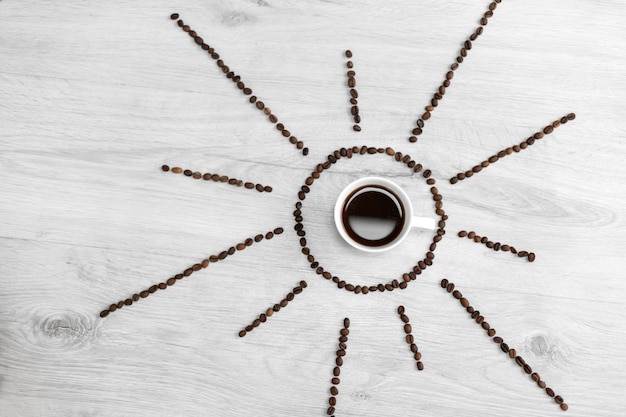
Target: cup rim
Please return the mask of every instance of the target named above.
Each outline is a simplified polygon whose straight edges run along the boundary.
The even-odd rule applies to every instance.
[[[391,249],[403,242],[410,232],[413,215],[413,207],[408,195],[401,186],[386,178],[374,176],[370,176],[360,178],[352,182],[343,188],[336,199],[334,211],[334,221],[338,232],[343,239],[354,248],[367,252],[383,252]],[[384,245],[376,247],[362,245],[350,238],[344,227],[342,219],[342,215],[345,198],[358,187],[369,185],[381,185],[387,187],[399,196],[404,207],[404,212],[405,220],[402,231],[394,240]]]

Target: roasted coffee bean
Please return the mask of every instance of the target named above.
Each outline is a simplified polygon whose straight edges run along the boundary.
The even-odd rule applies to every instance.
[[[546,389],[545,387],[546,394],[551,397],[554,397],[555,395],[554,391],[549,387],[547,387]]]
[[[501,350],[505,353],[508,353],[510,350],[508,345],[504,342],[503,341],[500,345]]]
[[[461,299],[462,297],[462,292],[461,294],[458,290],[454,290],[452,293],[453,297],[456,299]]]
[[[560,407],[563,411],[567,411],[568,409],[568,405],[564,403],[562,403],[561,405],[560,403]]]
[[[358,125],[354,125],[353,128],[354,131],[359,132],[361,131],[361,127]]]
[[[560,405],[561,403],[562,405],[564,401],[563,399],[560,395],[556,395],[554,398],[555,402]]]
[[[524,372],[528,374],[531,374],[532,372],[532,368],[527,364],[526,363],[523,367]]]
[[[509,349],[511,350],[507,353],[509,353],[509,357],[512,359],[515,359],[517,357],[516,350],[514,349]]]
[[[158,286],[159,289],[163,289],[162,290],[167,288],[167,284],[163,283],[159,283]]]
[[[534,261],[536,257],[536,255],[534,253],[530,252],[529,254],[528,252],[527,260],[530,262],[534,262]]]
[[[409,325],[408,323],[404,325],[404,329],[405,333],[409,334],[410,333],[412,332],[412,328],[410,324]]]
[[[417,365],[417,369],[420,371],[422,371],[424,368],[423,362],[419,361],[415,364]]]

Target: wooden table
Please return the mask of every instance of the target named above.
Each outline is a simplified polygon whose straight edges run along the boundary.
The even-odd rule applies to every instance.
[[[570,416],[622,416],[626,407],[623,350],[626,334],[624,258],[626,172],[624,51],[626,9],[622,1],[502,1],[469,52],[415,144],[406,140],[488,5],[488,1],[305,2],[262,0],[56,2],[4,0],[0,6],[0,416],[326,416],[339,334],[345,316],[352,320],[335,411],[337,416],[502,416],[560,415],[562,411],[439,284],[444,277],[454,284],[506,342],[569,406]],[[336,149],[356,147],[393,148],[433,171],[448,219],[433,263],[403,290],[354,295],[317,275],[302,254],[292,212],[305,178]],[[433,216],[434,204],[424,178],[384,154],[340,159],[312,185],[301,208],[308,247],[325,269],[344,280],[367,286],[399,279],[427,252],[433,235],[416,231],[394,251],[369,256],[350,247],[337,235],[331,214],[337,193],[351,180],[370,174],[391,178],[407,190],[420,214]],[[205,40],[310,153],[305,157],[225,76],[212,58],[168,17],[174,11]],[[261,241],[101,319],[98,313],[252,237],[279,227],[286,233]],[[452,185],[448,179],[528,137],[572,111],[577,117],[526,149],[501,159],[469,178]],[[272,186],[271,193],[161,171],[162,164]],[[362,132],[353,132],[344,50],[352,49]],[[237,333],[288,294],[303,279],[309,284],[293,301],[242,338]],[[462,229],[536,254],[535,262],[456,236]],[[396,309],[403,304],[425,369],[418,372]]]

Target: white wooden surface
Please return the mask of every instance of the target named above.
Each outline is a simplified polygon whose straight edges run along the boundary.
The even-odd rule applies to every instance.
[[[625,409],[624,212],[626,175],[624,51],[626,8],[621,0],[503,1],[455,77],[454,82],[416,146],[405,139],[489,1],[306,2],[265,0],[55,2],[3,0],[0,7],[0,416],[325,416],[338,333],[343,316],[352,320],[336,416],[472,415],[556,416],[563,412],[508,358],[437,284],[448,277],[570,406],[570,416],[623,416]],[[299,251],[291,214],[298,189],[312,168],[335,148],[362,144],[393,147],[411,155],[435,173],[450,219],[434,265],[405,291],[363,296],[340,291],[313,273]],[[404,271],[426,247],[422,236],[414,235],[394,253],[374,257],[358,254],[339,239],[329,217],[335,191],[365,173],[381,173],[411,187],[406,171],[375,157],[341,163],[317,183],[305,203],[307,236],[315,253],[331,271],[361,277],[361,283]],[[175,11],[198,32],[311,150],[309,157],[300,155],[167,17]],[[250,236],[281,225],[287,231],[102,320],[98,311]],[[452,187],[446,179],[525,137],[570,111],[578,118],[522,153],[506,158],[474,177]],[[163,163],[223,174],[274,186],[271,194],[177,177],[158,170]],[[359,87],[363,132],[350,130],[343,50],[352,48]],[[310,285],[296,300],[243,339],[237,332],[303,279]],[[538,254],[534,264],[454,236],[463,228]],[[417,373],[394,309],[405,304],[426,369]],[[411,194],[418,201],[427,195],[416,185]]]

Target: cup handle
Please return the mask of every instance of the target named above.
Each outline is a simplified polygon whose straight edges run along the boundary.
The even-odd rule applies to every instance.
[[[411,223],[411,227],[414,228],[431,230],[435,230],[436,226],[436,224],[435,219],[426,217],[412,217]]]

